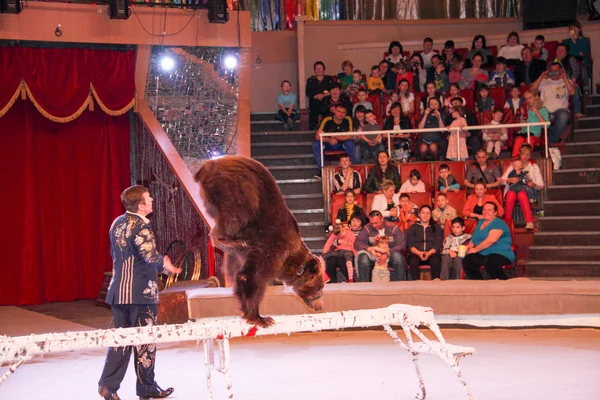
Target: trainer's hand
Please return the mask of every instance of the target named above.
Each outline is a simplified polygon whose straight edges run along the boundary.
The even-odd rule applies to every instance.
[[[178,274],[182,272],[182,269],[175,266],[173,264],[170,259],[166,254],[164,257],[164,265],[163,263],[164,269],[165,269],[169,272],[174,274]]]

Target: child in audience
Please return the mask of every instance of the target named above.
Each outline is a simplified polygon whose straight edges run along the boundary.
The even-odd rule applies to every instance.
[[[295,122],[298,117],[297,111],[295,110],[297,97],[291,90],[291,84],[288,80],[284,80],[281,84],[281,93],[277,97],[277,103],[279,108],[278,113],[278,117],[283,123],[285,129],[293,129],[295,126]]]
[[[466,142],[466,138],[470,132],[461,130],[452,130],[449,135],[448,140],[448,146],[446,156],[447,159],[457,161],[466,160],[468,157],[468,152]],[[463,106],[456,106],[452,112],[452,116],[454,119],[448,128],[463,128],[468,126],[465,116],[465,111]]]
[[[345,198],[344,206],[339,208],[337,215],[337,219],[341,221],[345,224],[350,222],[352,216],[357,213],[362,214],[362,209],[360,205],[355,201],[355,194],[353,189],[347,189],[344,194]]]
[[[448,204],[448,199],[446,193],[438,193],[436,200],[436,207],[432,213],[432,217],[435,221],[439,223],[442,228],[444,227],[446,220],[451,220],[457,217],[457,211],[453,207]]]
[[[464,61],[460,55],[455,55],[452,60],[450,68],[448,74],[450,84],[457,83],[462,90],[466,87],[466,82],[462,74],[464,67]]]
[[[372,103],[368,101],[367,100],[368,94],[367,96],[367,91],[364,89],[359,89],[357,93],[358,102],[354,104],[353,109],[353,113],[355,113],[356,108],[361,105],[365,107],[365,109],[370,110],[374,109],[373,108]]]
[[[436,95],[436,87],[434,82],[430,81],[425,85],[427,95],[422,98],[421,101],[420,108],[421,114],[428,107],[429,101],[432,98],[436,98],[439,102],[439,104],[444,104],[443,99],[441,95]]]
[[[372,248],[372,253],[376,258],[375,264],[372,273],[372,282],[377,283],[386,283],[390,282],[390,273],[388,268],[389,240],[387,236],[383,235],[377,237],[376,242],[376,246]]]
[[[485,147],[488,154],[488,158],[494,159],[498,159],[501,153],[501,149],[505,144],[508,139],[508,132],[506,128],[497,128],[493,129],[484,129],[482,132],[482,137],[485,143]],[[496,109],[494,112],[493,117],[489,125],[493,126],[501,124],[503,113],[502,109]]]
[[[367,85],[368,89],[371,93],[380,93],[385,90],[385,87],[382,80],[380,76],[380,71],[378,65],[374,65],[371,69],[371,74],[367,81]]]
[[[421,180],[421,176],[418,170],[414,169],[410,173],[409,178],[402,185],[399,192],[402,193],[424,193],[426,192],[424,183]]]
[[[414,96],[410,89],[410,84],[408,80],[404,79],[399,82],[398,88],[399,98],[402,108],[402,112],[403,116],[410,119],[414,112]]]
[[[343,72],[338,73],[338,81],[340,85],[342,90],[346,90],[353,81],[353,63],[348,60],[344,60],[341,66]]]
[[[506,109],[510,109],[513,115],[513,119],[518,116],[523,115],[523,103],[524,101],[521,95],[519,87],[515,86],[510,90],[510,98],[505,101],[504,108]]]
[[[361,131],[364,126],[365,122],[365,114],[367,110],[364,106],[360,105],[359,106],[355,108],[353,122],[353,126],[355,131]]]
[[[505,87],[514,85],[515,79],[514,73],[512,70],[508,70],[506,64],[506,60],[502,57],[498,57],[495,62],[495,71],[491,73],[490,79],[488,83],[489,86],[501,87]]]
[[[524,169],[523,162],[519,159],[517,159],[512,162],[513,170],[506,176],[509,178],[520,178],[516,183],[510,183],[509,191],[513,191],[517,194],[522,191],[527,191],[528,187],[527,183],[529,182],[529,178],[527,173]]]
[[[537,35],[534,41],[534,45],[532,49],[532,57],[535,59],[540,59],[544,61],[548,61],[549,54],[548,50],[544,47],[545,43],[545,37],[542,35]]]
[[[481,85],[479,89],[479,95],[476,104],[476,112],[490,111],[493,110],[495,106],[494,101],[489,95],[490,91],[486,85]]]
[[[356,235],[361,231],[363,226],[366,222],[366,217],[364,214],[356,212],[351,217],[349,223],[349,227],[352,232]]]
[[[388,94],[389,96],[388,104],[386,106],[386,117],[389,117],[390,115],[390,110],[393,103],[398,102],[399,102],[399,95],[397,91],[395,90],[390,90]]]
[[[463,257],[459,257],[459,246],[467,246],[471,240],[471,235],[464,233],[465,229],[464,219],[460,217],[457,217],[452,220],[452,232],[444,241],[442,246],[441,265],[441,280],[456,279],[461,279],[463,270]]]
[[[358,163],[362,162],[364,157],[366,162],[373,162],[381,151],[385,151],[385,146],[382,140],[381,134],[364,134],[359,136],[355,150],[355,158]],[[376,117],[372,110],[367,110],[365,113],[365,123],[362,127],[362,132],[377,131],[381,130],[380,124],[376,121]]]
[[[402,193],[399,198],[398,211],[399,209],[398,222],[402,224],[402,229],[406,232],[410,226],[417,222],[419,219],[418,215],[419,213],[418,207],[414,204],[410,202],[410,197],[407,193]]]
[[[440,56],[435,54],[432,59],[438,59],[437,64],[433,68],[432,80],[435,83],[436,89],[440,91],[445,94],[448,89],[450,85],[446,71],[445,72],[445,67]]]
[[[439,175],[437,181],[437,190],[444,193],[448,192],[450,190],[457,192],[460,190],[460,185],[457,181],[455,177],[451,174],[450,167],[446,163],[439,165]]]
[[[451,104],[451,100],[454,98],[458,98],[462,99],[463,104],[466,104],[466,99],[465,101],[464,97],[460,96],[460,90],[461,92],[460,86],[456,83],[451,83],[449,89],[449,95],[445,100],[443,104],[450,113],[452,107]]]
[[[413,74],[411,70],[408,70],[406,63],[402,62],[400,62],[396,64],[396,84],[397,88],[399,86],[401,81],[404,80],[411,83],[413,82]]]
[[[353,71],[352,76],[352,81],[348,86],[346,90],[350,98],[357,94],[360,89],[366,89],[367,85],[363,80],[362,72],[358,69]]]
[[[343,225],[339,219],[338,219],[333,227],[329,227],[332,232],[324,246],[323,251],[323,259],[327,265],[328,258],[343,256],[345,263],[347,274],[342,273],[347,276],[348,282],[353,282],[354,274],[353,264],[355,255],[354,244],[356,237],[348,228]]]

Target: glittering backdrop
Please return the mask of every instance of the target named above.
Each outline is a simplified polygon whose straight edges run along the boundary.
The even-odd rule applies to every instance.
[[[177,239],[184,242],[187,248],[196,247],[200,250],[201,258],[201,279],[208,277],[207,251],[209,230],[180,185],[178,180],[149,132],[138,115],[134,114],[132,118],[131,141],[131,164],[132,184],[140,184],[146,186],[150,191],[154,200],[151,221],[156,234],[159,251],[165,252],[169,244]],[[217,253],[216,265],[216,274],[220,281],[224,283],[221,267],[221,260]],[[174,246],[171,254],[173,261],[182,253],[181,248]]]
[[[225,60],[228,56],[238,57],[238,50],[230,48],[204,47],[174,47],[154,46],[151,53],[145,96],[146,101],[180,155],[194,174],[202,162],[213,157],[228,154],[236,154],[237,105],[238,93],[238,77],[236,69],[226,69]],[[172,60],[172,67],[167,68]]]

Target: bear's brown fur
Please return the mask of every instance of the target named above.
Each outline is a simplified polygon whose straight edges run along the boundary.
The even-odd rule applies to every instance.
[[[287,207],[279,188],[269,171],[261,164],[249,158],[238,156],[229,156],[205,162],[194,177],[200,184],[203,213],[212,227],[211,237],[215,245],[224,251],[226,270],[234,283],[234,294],[239,300],[243,317],[250,323],[265,327],[273,323],[272,318],[259,316],[259,307],[269,281],[276,279],[292,287],[297,295],[313,310],[318,311],[322,308],[322,291],[324,286],[322,260],[310,253],[301,238],[296,220]]]

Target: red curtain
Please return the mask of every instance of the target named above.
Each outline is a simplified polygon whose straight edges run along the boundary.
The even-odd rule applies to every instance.
[[[3,261],[3,278],[0,284],[0,305],[21,305],[96,297],[103,282],[103,272],[111,270],[108,231],[112,220],[124,211],[118,197],[122,190],[130,185],[129,120],[126,113],[133,105],[135,93],[134,76],[134,51],[0,47],[0,208],[0,251]],[[92,94],[100,106],[89,112]]]

